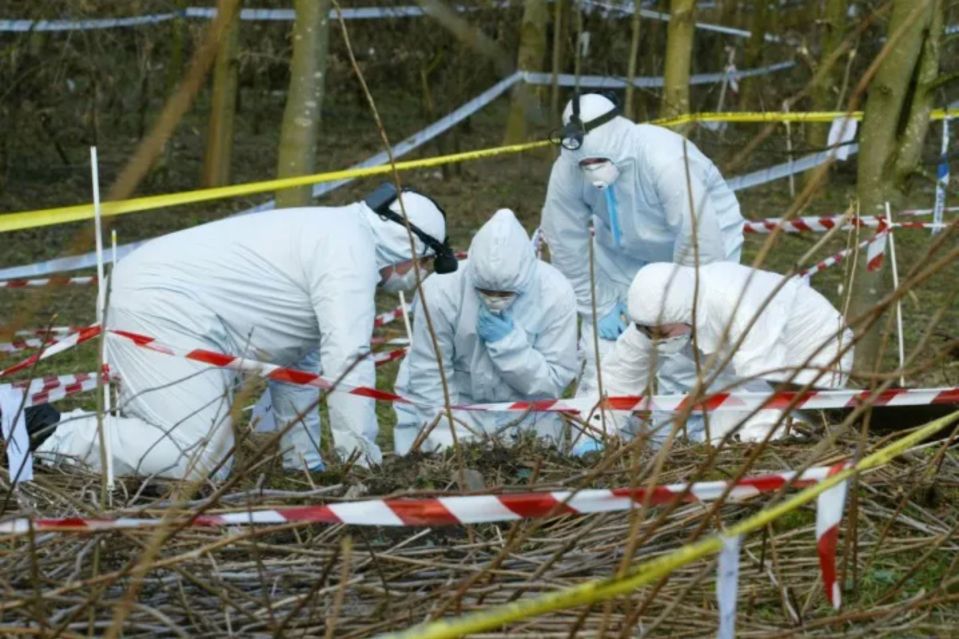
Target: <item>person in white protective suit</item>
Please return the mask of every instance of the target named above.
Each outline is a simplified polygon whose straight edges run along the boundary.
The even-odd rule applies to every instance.
[[[106,327],[151,336],[172,347],[210,350],[317,373],[348,386],[375,386],[374,364],[368,355],[375,314],[374,295],[378,286],[388,291],[411,290],[416,282],[411,245],[395,189],[386,184],[364,201],[341,207],[293,208],[228,218],[154,239],[118,263],[113,275]],[[231,408],[236,372],[137,347],[125,339],[108,334],[105,353],[113,375],[120,379],[119,416],[104,420],[116,474],[196,479],[204,477],[226,461],[232,446]],[[290,469],[320,469],[318,388],[270,382],[274,415],[279,429],[296,422],[283,437],[284,465]],[[335,391],[327,399],[335,451],[344,459],[358,451],[361,465],[381,461],[373,400]],[[400,196],[415,237],[415,255],[425,269],[436,256],[436,271],[457,267],[446,241],[445,214],[432,199],[407,189]],[[78,411],[67,415],[38,451],[41,455],[72,459],[99,469],[100,461],[96,416]]]
[[[422,285],[422,297],[429,311],[448,384],[451,404],[468,404],[558,398],[575,377],[577,367],[575,298],[569,282],[552,266],[537,259],[528,235],[510,209],[498,210],[476,234],[470,246],[468,259],[455,274],[432,277]],[[422,429],[432,427],[419,449],[432,452],[454,444],[454,436],[444,411],[444,398],[432,339],[421,309],[417,308],[410,352],[400,366],[396,387],[398,393],[413,401],[416,405],[396,404],[397,423],[394,430],[395,452],[406,455]],[[496,435],[511,437],[526,429],[557,443],[563,430],[558,414],[454,411],[455,437],[458,442]]]
[[[628,288],[638,270],[650,262],[672,262],[689,265],[726,261],[739,262],[743,238],[743,223],[737,199],[713,163],[687,139],[665,128],[647,124],[636,124],[620,115],[614,103],[600,94],[586,94],[572,100],[563,113],[564,126],[553,138],[563,148],[552,169],[542,215],[542,226],[553,264],[573,283],[581,319],[580,348],[586,360],[578,394],[596,394],[594,331],[589,255],[590,223],[595,227],[595,300],[600,356],[607,352],[626,327],[626,300]],[[677,387],[688,382],[694,371],[687,351],[672,358],[659,369],[663,384]]]
[[[695,346],[700,352],[704,378],[725,362],[714,389],[767,392],[772,390],[770,383],[819,388],[843,388],[846,384],[853,360],[853,336],[840,314],[826,298],[802,281],[733,263],[719,262],[702,266],[698,269],[669,263],[649,264],[638,272],[629,290],[628,311],[631,322],[602,366],[605,387],[611,396],[636,395],[645,392],[651,373],[661,361],[688,346],[695,335]],[[766,408],[747,420],[748,413],[716,412],[709,416],[710,438],[719,440],[733,427],[741,440],[760,440],[783,419],[781,411]],[[696,438],[704,438],[702,417],[688,422],[686,431]]]

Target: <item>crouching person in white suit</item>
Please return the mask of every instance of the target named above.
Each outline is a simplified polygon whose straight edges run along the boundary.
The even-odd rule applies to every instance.
[[[374,386],[374,365],[368,356],[375,314],[374,295],[378,286],[391,292],[415,287],[414,258],[426,269],[437,254],[436,270],[456,269],[455,259],[445,241],[445,214],[429,197],[407,190],[400,196],[416,238],[414,256],[395,189],[385,184],[365,201],[337,208],[311,207],[272,211],[221,220],[155,239],[120,262],[114,273],[106,327],[147,335],[176,348],[211,350],[317,373],[350,386]],[[224,465],[233,444],[231,410],[236,372],[140,348],[116,335],[107,335],[106,350],[112,374],[120,379],[119,416],[104,420],[116,474],[197,479]],[[322,468],[319,452],[319,389],[271,382],[274,415],[279,429],[296,422],[281,440],[286,468]],[[362,465],[381,461],[373,400],[336,391],[327,398],[335,451],[344,459],[358,452]],[[78,411],[64,416],[54,433],[37,448],[40,455],[100,467],[96,416]]]
[[[430,313],[452,404],[503,402],[558,398],[577,374],[576,333],[576,301],[571,285],[554,267],[536,258],[528,235],[510,210],[499,210],[476,234],[469,249],[469,258],[455,274],[431,277],[422,287],[422,295]],[[556,414],[533,413],[525,417],[520,413],[454,411],[455,434],[443,412],[444,400],[437,360],[429,330],[418,301],[411,350],[401,365],[396,384],[397,392],[413,401],[415,405],[396,404],[397,422],[393,435],[397,454],[406,454],[423,429],[432,427],[419,449],[431,451],[489,435],[514,435],[521,429],[529,429],[541,437],[557,441],[562,431],[562,422]]]
[[[771,382],[823,388],[844,388],[853,360],[853,336],[839,312],[820,294],[798,279],[785,280],[781,275],[727,262],[719,262],[699,267],[698,284],[694,268],[667,263],[655,263],[640,269],[629,288],[628,307],[631,323],[602,366],[605,391],[610,396],[643,394],[657,361],[684,352],[690,357],[693,334],[704,365],[728,363],[712,384],[711,390],[772,391]],[[748,413],[716,412],[709,415],[710,438],[719,439],[735,427],[741,440],[761,440],[784,419],[781,411],[766,408],[747,420]],[[687,435],[704,438],[703,418],[693,416],[687,424]],[[694,316],[694,295],[698,292]]]

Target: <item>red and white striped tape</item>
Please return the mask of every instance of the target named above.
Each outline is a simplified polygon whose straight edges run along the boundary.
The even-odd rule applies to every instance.
[[[54,326],[45,328],[23,329],[15,331],[15,336],[20,337],[34,337],[47,338],[56,335],[63,336],[77,332],[86,327],[83,326]]]
[[[372,358],[376,366],[381,366],[393,361],[400,359],[406,354],[407,350],[406,348],[400,348],[389,351],[373,353]]]
[[[403,317],[403,311],[402,306],[398,306],[397,308],[377,315],[374,320],[374,327],[376,328],[381,327],[399,319]],[[409,310],[409,305],[406,309]]]
[[[55,340],[45,340],[38,338],[16,338],[11,342],[0,342],[0,353],[17,353],[29,350],[37,349],[45,345],[53,343]]]
[[[79,373],[56,376],[49,376],[28,380],[13,382],[10,386],[20,392],[25,392],[27,396],[25,407],[56,401],[65,397],[95,389],[97,385],[96,373]]]
[[[809,268],[800,272],[799,276],[807,279],[829,267],[839,264],[856,250],[867,249],[867,270],[874,271],[880,268],[884,262],[885,249],[888,238],[888,231],[882,231],[872,238],[865,240],[855,247],[850,247],[822,260]]]
[[[94,274],[90,276],[60,277],[55,277],[36,279],[13,279],[0,281],[0,288],[32,288],[48,286],[63,286],[76,285],[83,286],[97,284],[97,278]]]
[[[843,230],[849,230],[856,227],[865,228],[890,228],[884,218],[876,216],[847,217],[841,216],[805,216],[791,219],[777,218],[767,218],[760,220],[746,221],[743,230],[746,234],[767,234],[779,229],[783,232],[791,234],[809,232],[826,232],[840,225]],[[909,222],[898,222],[893,224],[891,228],[926,229],[944,228],[950,225],[945,223]]]
[[[77,345],[88,341],[96,337],[100,334],[100,326],[95,324],[84,328],[61,339],[48,345],[42,350],[15,364],[0,371],[0,378],[2,378],[23,370],[32,366],[39,361],[41,361],[67,350]]]
[[[828,467],[814,467],[799,474],[789,471],[743,478],[731,487],[729,482],[719,481],[700,482],[689,485],[684,483],[656,486],[650,492],[643,488],[588,489],[577,492],[561,491],[406,499],[380,499],[198,516],[189,521],[192,526],[270,525],[291,522],[307,522],[369,526],[436,526],[504,522],[552,516],[628,511],[647,500],[653,505],[664,505],[680,500],[692,502],[716,500],[729,488],[728,501],[741,501],[765,493],[774,492],[788,485],[793,488],[802,488],[823,481],[832,470]],[[135,518],[95,519],[70,517],[53,519],[35,519],[31,522],[36,532],[96,531],[154,527],[164,522],[160,519]],[[0,523],[0,534],[21,534],[28,531],[31,521],[22,518]]]
[[[817,497],[816,535],[818,556],[824,588],[827,598],[836,610],[841,607],[841,589],[837,580],[836,561],[836,553],[840,526],[845,503],[848,481],[844,481],[826,490]],[[834,465],[828,471],[829,477],[849,467],[848,461]]]
[[[758,392],[715,393],[695,401],[687,394],[610,397],[604,403],[605,409],[620,411],[679,411],[691,406],[695,411],[749,411],[760,408],[786,409],[795,401],[795,409],[851,408],[867,402],[882,406],[944,404],[959,404],[959,387],[916,389],[892,388],[879,393],[857,390],[836,390],[786,391],[769,394]],[[236,356],[200,349],[186,349],[169,346],[152,337],[126,331],[111,330],[109,335],[126,340],[140,347],[169,355],[182,357],[214,366],[252,373],[276,381],[333,390],[333,383],[320,375]],[[562,412],[587,415],[596,408],[596,400],[586,397],[566,399],[553,399],[484,404],[454,405],[453,409],[475,411]],[[352,387],[340,383],[334,391],[383,401],[413,404],[410,400],[396,394],[369,387]]]

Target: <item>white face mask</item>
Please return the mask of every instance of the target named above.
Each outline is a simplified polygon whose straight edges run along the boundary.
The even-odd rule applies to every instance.
[[[516,294],[512,294],[508,296],[494,296],[478,291],[477,292],[482,302],[490,312],[498,315],[510,307],[514,302],[516,298]]]
[[[655,346],[658,354],[662,356],[668,356],[673,355],[683,350],[690,340],[690,333],[679,335],[655,341]]]
[[[581,170],[594,187],[601,190],[606,189],[616,181],[620,175],[620,171],[613,162],[607,160],[602,162],[580,165]]]
[[[416,285],[416,270],[412,268],[404,274],[400,275],[396,271],[392,271],[387,279],[381,284],[381,288],[385,291],[395,293],[402,291],[406,292],[415,289]],[[424,278],[426,274],[424,271]]]

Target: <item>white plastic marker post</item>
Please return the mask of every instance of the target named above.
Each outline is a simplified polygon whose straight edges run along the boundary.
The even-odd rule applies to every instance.
[[[96,308],[96,316],[102,319],[105,307],[106,290],[105,286],[102,233],[102,222],[100,198],[97,149],[94,145],[90,150],[95,232],[95,243],[97,263],[98,290]],[[103,445],[101,449],[105,459],[101,459],[101,467],[105,470],[107,481],[107,488],[111,493],[115,486],[110,438],[105,435],[105,431],[101,422],[99,434]],[[104,386],[104,404],[105,412],[104,419],[108,419],[110,407],[109,385]],[[106,357],[104,352],[104,362]]]
[[[409,311],[407,306],[404,292],[401,290],[399,293],[400,306],[405,329],[409,343],[412,344],[412,334],[411,323],[409,317]]]
[[[945,205],[946,191],[948,187],[949,179],[949,165],[948,158],[949,136],[949,117],[943,119],[942,124],[942,133],[940,161],[937,167],[937,178],[933,214],[933,224],[942,224]],[[932,235],[939,233],[942,227],[938,226],[933,226]]]
[[[894,290],[898,290],[899,286],[898,272],[894,237],[890,204],[887,200],[885,203],[885,216],[887,224],[889,225],[888,238],[890,250],[891,266],[893,278]],[[896,314],[898,341],[898,350],[900,369],[900,386],[905,387],[904,370],[905,361],[904,354],[904,342],[902,312],[902,303],[901,298],[897,300],[896,309]]]
[[[717,639],[735,639],[735,624],[738,594],[738,585],[740,554],[740,548],[742,535],[736,535],[731,537],[723,537],[723,547],[718,560],[716,584],[717,605],[719,617],[719,624],[717,634]]]

